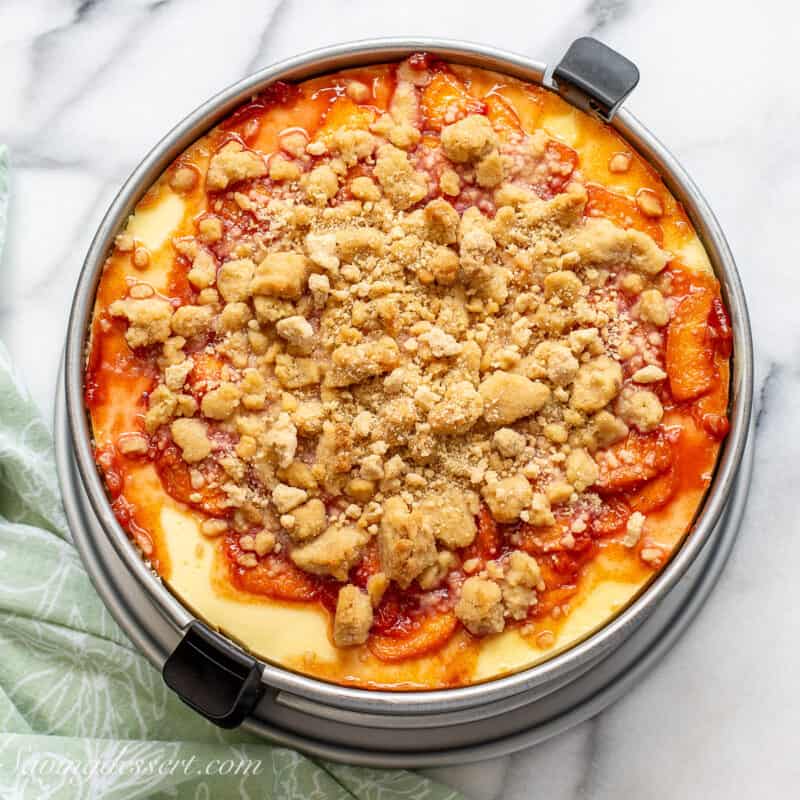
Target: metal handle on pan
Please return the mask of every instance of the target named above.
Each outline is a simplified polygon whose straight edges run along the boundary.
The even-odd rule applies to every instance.
[[[573,42],[552,73],[552,85],[567,101],[609,123],[620,106],[637,85],[640,77],[639,70],[633,62],[594,38],[582,37]]]
[[[253,710],[265,691],[261,681],[263,666],[240,649],[196,619],[189,624],[182,639],[167,659],[162,669],[162,675],[166,684],[190,707],[221,728],[236,728]]]

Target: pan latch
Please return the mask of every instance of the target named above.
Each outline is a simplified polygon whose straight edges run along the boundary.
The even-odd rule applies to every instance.
[[[263,666],[202,623],[195,620],[187,628],[181,641],[167,659],[162,670],[164,681],[189,706],[209,720],[222,728],[235,728],[253,711],[265,690],[261,681]]]
[[[622,103],[638,84],[640,74],[635,64],[603,43],[591,37],[583,37],[574,41],[552,73],[553,88],[569,102],[583,110],[594,114],[609,123]]]

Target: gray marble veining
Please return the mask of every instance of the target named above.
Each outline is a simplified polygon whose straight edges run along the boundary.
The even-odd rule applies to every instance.
[[[800,718],[800,608],[794,598],[800,547],[800,525],[793,501],[800,483],[800,369],[800,275],[796,227],[800,214],[800,169],[796,141],[800,118],[795,59],[800,39],[800,10],[788,2],[601,0],[531,0],[490,4],[461,0],[376,1],[270,0],[8,0],[0,3],[0,141],[10,146],[13,167],[9,241],[0,271],[0,331],[44,414],[52,414],[54,382],[72,287],[92,233],[117,188],[147,149],[182,116],[217,90],[259,67],[299,51],[342,40],[391,35],[433,35],[487,42],[552,62],[575,36],[592,32],[635,60],[643,79],[627,105],[681,158],[716,209],[741,268],[753,317],[758,369],[759,414],[755,472],[747,516],[735,554],[707,608],[673,652],[629,696],[588,723],[518,755],[480,764],[432,771],[476,799],[728,798],[797,796],[800,768],[795,746]]]

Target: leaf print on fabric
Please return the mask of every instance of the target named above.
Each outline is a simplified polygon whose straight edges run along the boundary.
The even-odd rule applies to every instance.
[[[68,531],[62,508],[55,470],[52,437],[14,370],[7,349],[0,342],[0,515],[11,521],[35,525],[68,538]]]

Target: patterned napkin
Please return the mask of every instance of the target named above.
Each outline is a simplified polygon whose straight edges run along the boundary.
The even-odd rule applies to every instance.
[[[317,761],[239,732],[223,732],[192,712],[166,688],[160,676],[126,639],[96,594],[71,543],[60,502],[50,433],[15,374],[6,349],[0,344],[0,797],[6,800],[164,798],[202,800],[229,798],[408,800],[458,800],[459,794],[411,772],[370,770]],[[8,194],[7,151],[0,145],[0,248],[2,252]]]

